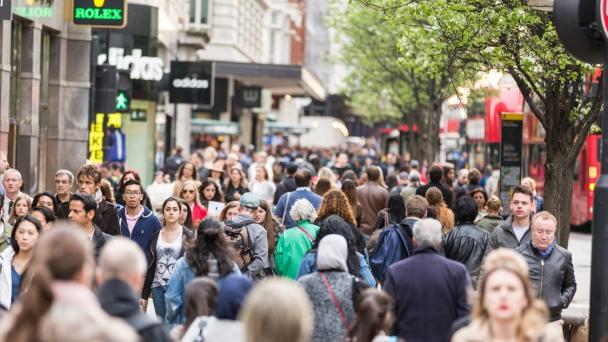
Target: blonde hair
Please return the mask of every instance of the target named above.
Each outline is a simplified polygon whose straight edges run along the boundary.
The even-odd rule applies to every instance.
[[[16,209],[17,203],[24,200],[28,208],[28,212],[26,215],[30,213],[31,213],[32,206],[32,202],[30,197],[24,194],[21,194],[14,200],[11,208],[10,213],[8,220],[9,225],[14,225],[17,219],[19,218],[16,213]],[[4,199],[7,200],[9,199]]]
[[[492,195],[487,201],[485,204],[486,211],[489,213],[498,213],[500,210],[502,206],[502,202],[501,201],[496,195]]]
[[[526,177],[521,180],[522,185],[525,182],[531,183],[530,184],[532,188],[528,190],[533,191],[537,190],[536,189],[536,183],[534,179],[530,177]]]
[[[490,318],[489,314],[484,306],[486,286],[488,280],[495,271],[501,270],[509,272],[517,277],[522,283],[527,302],[526,306],[522,311],[521,318],[517,329],[518,341],[535,341],[544,331],[548,316],[548,310],[545,304],[536,298],[535,292],[528,277],[528,265],[522,256],[513,250],[504,248],[499,248],[488,254],[482,266],[484,274],[479,284],[477,300],[472,313],[472,322],[476,322],[479,324],[487,324]]]
[[[533,227],[535,222],[539,220],[549,220],[553,221],[557,229],[557,220],[555,216],[549,212],[547,211],[541,211],[533,216],[530,223],[531,223],[531,227]]]
[[[337,178],[333,171],[327,167],[323,167],[318,171],[317,178],[317,179],[321,179],[324,178],[329,180],[331,185],[331,189],[336,187]]]
[[[199,205],[202,205],[200,199],[200,197],[198,189],[197,182],[189,180],[190,181],[184,181],[179,188],[177,197],[184,199],[182,196],[182,191],[185,187],[190,186],[194,187],[195,199],[195,203]]]
[[[314,316],[311,302],[302,287],[290,280],[279,278],[273,278],[264,281],[255,287],[248,296],[240,313],[240,320],[244,322],[246,339],[247,342],[281,342],[285,341],[302,342],[309,341],[312,332]]]

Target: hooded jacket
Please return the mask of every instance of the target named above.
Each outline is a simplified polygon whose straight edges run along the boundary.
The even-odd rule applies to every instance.
[[[249,265],[246,266],[245,274],[254,279],[264,279],[264,268],[268,266],[268,251],[267,232],[262,226],[256,223],[252,223],[242,227],[240,229],[247,229],[249,238],[249,242],[252,249],[251,261]],[[237,227],[238,224],[251,219],[250,217],[241,214],[237,214],[232,221]]]
[[[140,335],[143,341],[172,341],[163,329],[162,323],[141,312],[139,308],[138,297],[132,288],[124,282],[118,279],[109,279],[98,289],[98,297],[102,309],[112,316],[123,319]]]
[[[160,222],[153,212],[144,206],[142,206],[143,210],[142,214],[138,219],[131,233],[129,231],[126,216],[126,208],[124,207],[119,210],[118,213],[120,225],[120,234],[131,239],[139,245],[143,252],[147,251],[154,234],[158,232],[162,227]]]

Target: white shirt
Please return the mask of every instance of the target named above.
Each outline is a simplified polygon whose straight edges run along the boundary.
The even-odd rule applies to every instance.
[[[516,236],[518,241],[520,241],[528,230],[530,228],[527,226],[523,226],[521,227],[513,225],[512,227]]]

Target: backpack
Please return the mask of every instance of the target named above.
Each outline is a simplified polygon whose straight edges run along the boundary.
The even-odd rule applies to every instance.
[[[245,220],[239,223],[227,222],[225,228],[225,234],[229,241],[238,253],[239,257],[236,261],[241,271],[245,271],[247,267],[251,262],[253,251],[250,241],[248,229],[245,227],[256,222],[250,219],[249,220]]]
[[[382,230],[376,246],[370,256],[370,268],[375,278],[382,282],[384,281],[386,272],[390,265],[411,256],[412,252],[411,244],[409,236],[406,236],[404,228],[410,228],[407,226],[402,228],[401,225],[392,224]]]

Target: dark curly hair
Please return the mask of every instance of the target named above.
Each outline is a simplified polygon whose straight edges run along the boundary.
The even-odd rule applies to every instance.
[[[343,236],[347,243],[348,254],[347,259],[347,264],[349,271],[349,273],[358,277],[360,271],[359,258],[357,254],[357,244],[355,236],[352,231],[350,225],[338,215],[331,215],[324,220],[320,227],[319,231],[311,249],[317,251],[320,242],[324,237],[331,234],[335,234]]]
[[[356,225],[356,220],[351,206],[348,199],[344,193],[341,190],[333,189],[324,194],[318,213],[317,222],[321,222],[331,215],[337,215],[350,224]]]
[[[200,197],[201,203],[203,205],[206,207],[208,206],[208,202],[211,201],[219,202],[223,202],[223,197],[221,188],[218,183],[214,180],[209,178],[207,178],[200,186],[198,189]],[[209,200],[208,201],[204,195],[204,189],[208,187],[208,186],[212,185],[215,189],[215,194],[213,198]]]
[[[211,257],[217,260],[219,277],[224,276],[233,271],[234,263],[232,256],[232,251],[225,239],[222,224],[217,218],[207,218],[200,222],[196,237],[189,246],[186,255],[186,260],[188,264],[193,270],[197,277],[203,276],[207,276],[209,271],[208,261]]]

